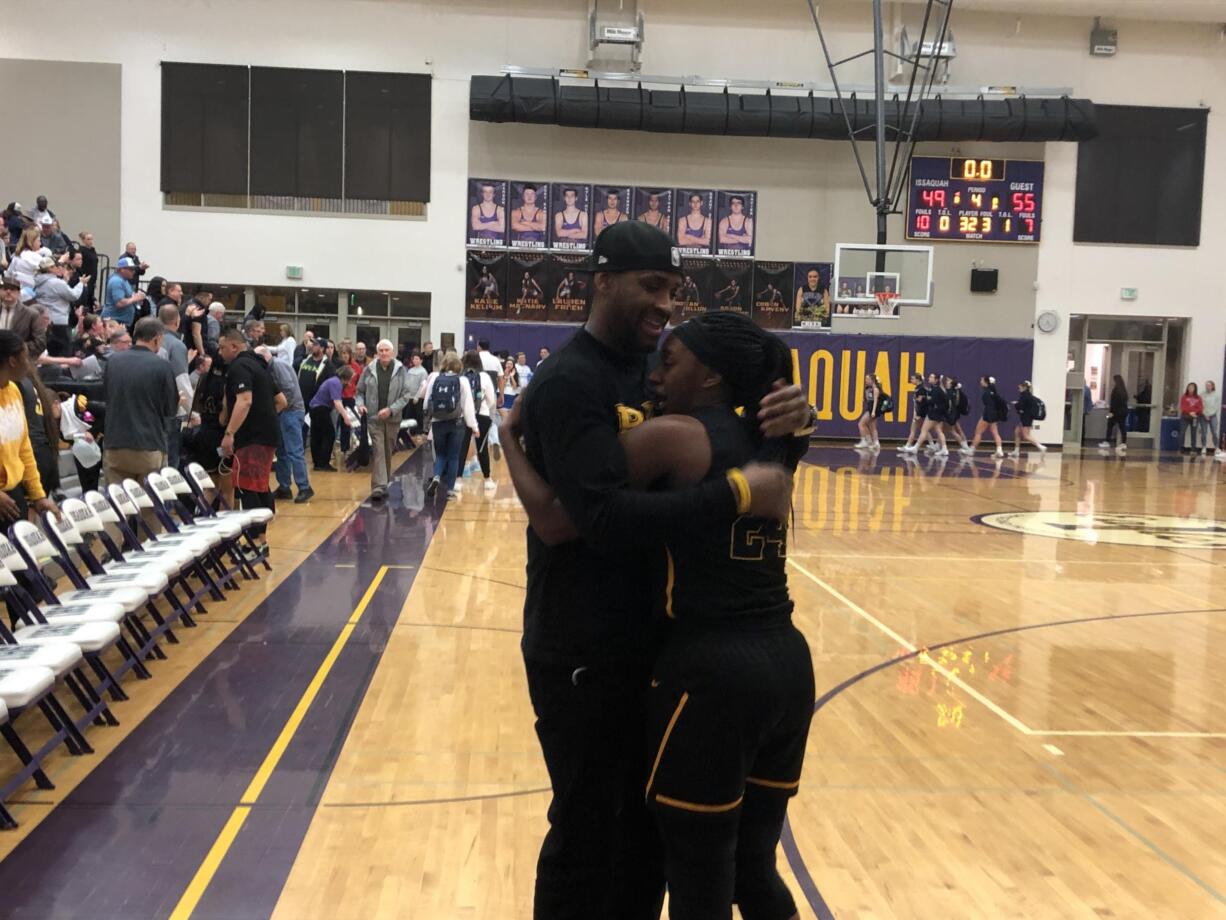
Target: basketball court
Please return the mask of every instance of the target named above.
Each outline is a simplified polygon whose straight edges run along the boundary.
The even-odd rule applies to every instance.
[[[1217,472],[1198,460],[1036,456],[1017,461],[862,458],[842,447],[816,446],[798,472],[789,574],[798,623],[811,645],[819,691],[804,775],[779,855],[806,917],[1209,917],[1225,911],[1226,863],[1216,842],[1223,815],[1226,709],[1213,655],[1222,647],[1226,586],[1219,574],[1226,519]],[[328,501],[349,514],[335,530],[299,507],[283,511],[270,534],[278,571],[261,594],[235,609],[216,608],[171,662],[155,670],[160,696],[115,708],[124,723],[98,757],[52,760],[54,792],[30,791],[13,804],[22,829],[4,837],[0,877],[21,899],[8,916],[56,917],[54,903],[91,899],[99,917],[394,917],[527,917],[549,783],[535,741],[519,649],[524,579],[523,514],[505,479],[489,500],[474,482],[441,514],[420,504],[420,457],[409,457],[388,508],[358,504],[363,480],[342,474],[330,481]],[[84,872],[104,852],[110,885]]]

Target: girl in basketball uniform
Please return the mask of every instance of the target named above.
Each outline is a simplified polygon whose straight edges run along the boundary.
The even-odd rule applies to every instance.
[[[911,374],[909,378],[912,389],[912,420],[907,442],[897,449],[903,453],[916,453],[918,449],[918,439],[926,414],[927,392],[926,385],[923,378],[920,374]]]
[[[814,697],[812,662],[806,640],[792,623],[786,572],[786,526],[776,521],[742,515],[725,531],[698,533],[665,549],[667,569],[662,612],[674,625],[655,666],[649,694],[648,734],[652,762],[645,764],[646,796],[664,840],[671,920],[730,920],[735,902],[744,917],[783,920],[796,916],[796,905],[774,862],[789,800],[799,787]],[[680,324],[666,342],[652,379],[663,414],[622,433],[630,482],[637,488],[678,487],[722,476],[735,483],[738,466],[769,456],[794,468],[806,443],[802,438],[763,443],[756,422],[759,403],[778,379],[792,379],[792,358],[785,344],[741,314],[711,312]],[[571,526],[545,483],[537,481],[534,496],[521,495],[533,527],[555,533]]]
[[[983,406],[981,418],[977,424],[970,452],[973,454],[978,447],[985,433],[991,432],[996,445],[995,457],[1004,458],[1002,439],[999,430],[999,423],[1007,419],[1007,405],[996,389],[995,377],[981,376],[980,381],[982,402]]]
[[[880,444],[877,429],[877,420],[884,411],[879,411],[882,404],[882,392],[879,379],[876,374],[869,374],[865,376],[863,405],[864,410],[858,422],[861,440],[854,446],[858,449],[880,450]]]
[[[1018,385],[1019,397],[1015,404],[1019,419],[1015,431],[1015,447],[1010,456],[1018,459],[1021,455],[1021,445],[1023,441],[1033,444],[1041,453],[1045,453],[1047,449],[1032,432],[1033,423],[1039,413],[1037,400],[1032,391],[1032,385],[1030,381],[1024,381]]]
[[[482,240],[501,240],[505,230],[505,209],[495,201],[495,187],[491,184],[482,184],[481,189],[481,200],[471,208],[470,224],[472,237]]]
[[[678,219],[676,238],[679,247],[709,249],[711,240],[711,223],[710,218],[702,213],[703,197],[695,192],[689,199],[690,211]]]

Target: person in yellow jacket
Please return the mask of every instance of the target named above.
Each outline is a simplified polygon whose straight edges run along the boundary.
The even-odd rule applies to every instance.
[[[50,510],[58,515],[58,507],[47,496],[41,482],[29,434],[23,399],[16,382],[28,374],[27,351],[21,338],[10,330],[0,328],[0,478],[0,520],[10,522],[27,519],[31,503],[36,510]]]

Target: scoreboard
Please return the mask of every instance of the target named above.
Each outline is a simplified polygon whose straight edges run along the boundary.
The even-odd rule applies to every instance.
[[[970,158],[960,157],[913,157],[911,161],[909,201],[907,213],[906,237],[913,240],[947,240],[979,242],[1039,243],[1040,234],[1044,163],[1040,161]]]

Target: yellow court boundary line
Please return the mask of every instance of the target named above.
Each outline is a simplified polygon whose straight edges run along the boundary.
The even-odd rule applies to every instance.
[[[910,652],[918,652],[918,660],[946,678],[1022,734],[1028,736],[1037,734],[1036,732],[990,699],[941,665],[918,647],[848,598],[832,586],[790,558],[787,563],[858,616]]]
[[[311,680],[259,768],[170,915],[170,920],[187,920],[195,910],[246,820],[276,768],[331,670],[390,567],[384,564],[378,571]]]

